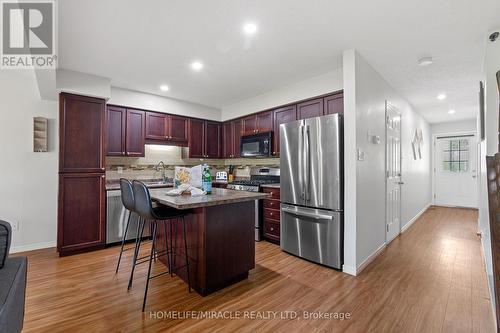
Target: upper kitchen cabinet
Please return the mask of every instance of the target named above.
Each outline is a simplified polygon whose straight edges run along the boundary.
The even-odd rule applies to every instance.
[[[169,140],[180,143],[187,146],[188,138],[188,118],[180,116],[172,115],[168,115],[168,132]]]
[[[126,132],[126,156],[135,157],[145,157],[145,112],[139,110],[127,109]]]
[[[101,99],[87,97],[63,93],[60,93],[60,147],[59,170],[61,173],[72,172],[103,172],[105,168],[105,101]]]
[[[242,123],[243,131],[244,135],[249,135],[264,132],[273,131],[273,115],[272,111],[266,111],[262,112],[249,116],[242,118]]]
[[[343,92],[340,92],[333,95],[325,97],[324,100],[324,113],[325,115],[332,114],[343,114],[344,107],[343,98]]]
[[[106,126],[107,130],[106,132],[107,152],[107,156],[125,156],[126,148],[126,118],[127,114],[125,108],[112,106],[108,106],[106,114]]]
[[[324,107],[324,102],[323,98],[316,98],[318,99],[314,99],[310,100],[297,104],[297,118],[300,119],[305,119],[314,117],[321,116],[325,113],[323,113]]]
[[[152,112],[146,112],[146,119],[145,138],[155,140],[167,140],[167,115],[162,113]]]
[[[223,124],[222,149],[223,150],[222,155],[223,158],[235,158],[240,157],[240,147],[242,124],[241,126],[242,122],[239,118],[238,120],[228,121]]]
[[[154,112],[146,112],[146,134],[145,136],[147,140],[154,140],[159,142],[157,143],[171,143],[175,145],[186,146],[188,142],[188,118],[185,117]]]
[[[140,110],[128,109],[121,107],[108,105],[107,109],[106,126],[107,156],[119,156],[142,157],[144,156],[145,135],[145,112]]]
[[[221,158],[221,123],[207,121],[205,125],[205,158]]]
[[[205,121],[197,119],[190,119],[189,122],[189,158],[204,158],[205,156],[204,148],[206,139],[205,138]]]
[[[221,133],[222,131],[220,123],[195,119],[189,119],[189,158],[221,158]]]
[[[297,120],[297,110],[296,105],[291,105],[274,110],[274,122],[273,145],[273,149],[272,156],[279,156],[280,146],[280,125],[286,123],[291,122]]]

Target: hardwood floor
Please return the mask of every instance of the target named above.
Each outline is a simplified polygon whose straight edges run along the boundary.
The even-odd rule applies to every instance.
[[[388,245],[381,255],[357,277],[319,266],[284,253],[276,245],[265,242],[257,243],[256,252],[257,265],[247,280],[206,297],[187,292],[187,286],[176,277],[164,276],[151,281],[146,313],[141,312],[146,270],[145,264],[137,270],[133,288],[130,292],[126,291],[132,252],[128,250],[118,275],[114,274],[119,248],[115,247],[86,254],[58,258],[54,249],[25,252],[29,259],[28,281],[24,332],[159,332],[171,330],[177,332],[341,332],[495,332],[479,238],[476,234],[477,212],[473,210],[432,207],[414,225]],[[159,318],[165,311],[231,311],[234,317],[239,310],[242,317],[245,311],[295,311],[301,319],[175,319]],[[303,319],[304,312],[350,312],[349,320],[321,319]],[[159,263],[155,268],[159,271],[165,268]]]

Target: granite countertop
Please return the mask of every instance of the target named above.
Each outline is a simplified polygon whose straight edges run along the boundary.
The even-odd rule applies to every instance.
[[[279,190],[280,186],[280,183],[275,183],[273,184],[269,184],[261,185],[261,187],[268,188],[278,188]]]
[[[230,190],[219,188],[213,188],[211,194],[197,197],[193,197],[189,194],[178,196],[170,196],[166,195],[167,189],[154,189],[150,190],[151,198],[162,204],[178,209],[186,209],[222,205],[241,202],[251,201],[265,198],[271,196],[271,194],[265,193],[241,191]]]
[[[145,183],[147,187],[151,189],[173,187],[174,183],[170,180],[167,180],[167,182],[163,182],[160,180],[140,180]],[[106,191],[119,190],[120,190],[120,186],[119,181],[111,181],[106,183]],[[131,182],[134,179],[130,179]]]

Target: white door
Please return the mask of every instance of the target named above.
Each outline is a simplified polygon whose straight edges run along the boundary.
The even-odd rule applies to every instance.
[[[437,136],[435,143],[435,163],[434,167],[435,177],[435,186],[434,201],[436,205],[477,208],[477,147],[474,135],[466,135],[462,136]]]
[[[395,107],[386,101],[386,243],[388,243],[396,237],[400,232],[401,208],[401,127],[401,115]]]

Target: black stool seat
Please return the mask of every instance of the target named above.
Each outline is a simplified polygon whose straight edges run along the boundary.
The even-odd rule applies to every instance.
[[[191,211],[187,210],[180,210],[167,206],[159,204],[151,209],[151,214],[155,220],[167,220],[172,219],[179,218],[186,215]]]

